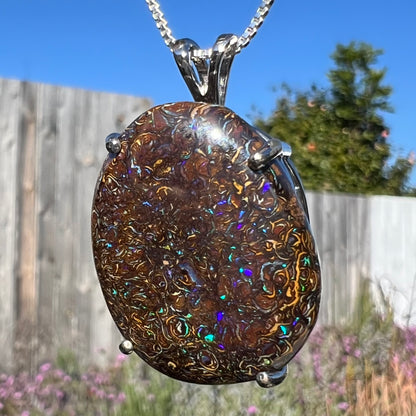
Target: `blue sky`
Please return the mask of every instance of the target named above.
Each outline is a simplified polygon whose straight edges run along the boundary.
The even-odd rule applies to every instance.
[[[0,77],[21,79],[102,91],[114,92],[151,98],[155,104],[191,99],[170,52],[163,42],[155,26],[144,0],[0,0]],[[235,58],[231,73],[226,105],[245,118],[253,114],[253,106],[265,116],[273,111],[277,95],[273,90],[284,82],[295,88],[307,89],[313,81],[322,86],[328,85],[326,75],[331,66],[330,56],[337,43],[348,43],[353,40],[364,41],[384,50],[378,66],[388,68],[386,82],[395,88],[391,101],[396,113],[385,116],[391,130],[390,141],[396,154],[406,155],[416,148],[416,131],[414,124],[416,117],[416,2],[412,0],[355,0],[343,1],[339,0],[291,1],[276,0],[269,16],[252,43]],[[159,0],[176,38],[189,37],[205,48],[213,44],[218,35],[225,33],[242,34],[261,0]],[[416,185],[416,172],[411,181]]]

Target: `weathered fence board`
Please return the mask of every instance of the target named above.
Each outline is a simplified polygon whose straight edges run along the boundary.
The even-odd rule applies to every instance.
[[[307,198],[309,203],[311,223],[316,238],[321,260],[322,273],[324,278],[320,316],[320,321],[329,324],[348,319],[351,315],[354,305],[361,278],[370,278],[369,261],[369,241],[370,231],[368,221],[368,215],[369,197],[338,194],[312,193],[307,192]]]
[[[17,145],[16,134],[18,130],[18,119],[16,115],[19,111],[21,97],[20,93],[21,83],[17,81],[8,81],[0,79],[0,180],[0,195],[1,199],[0,208],[1,243],[0,256],[0,348],[4,362],[11,363],[12,357],[13,336],[15,319],[15,292],[16,288],[15,281],[15,264],[17,252],[16,248],[17,244],[16,231],[15,227],[17,210],[16,198],[17,188]]]
[[[109,316],[105,313],[105,305],[98,286],[92,262],[89,222],[94,184],[106,152],[103,139],[110,132],[119,130],[150,106],[150,101],[139,98],[0,79],[0,143],[1,171],[0,189],[2,200],[0,206],[3,246],[0,252],[1,267],[0,312],[0,347],[3,353],[0,367],[10,367],[12,362],[17,366],[33,367],[37,362],[55,354],[58,348],[74,349],[81,356],[92,357],[98,347],[114,345],[117,334]]]
[[[380,283],[384,291],[392,299],[396,316],[402,323],[416,325],[416,198],[400,198],[398,208],[398,198],[392,197],[372,197],[371,202],[371,248],[371,265],[372,277]]]
[[[102,355],[97,353],[101,348],[115,353],[120,337],[108,313],[98,283],[93,265],[90,237],[90,210],[95,182],[106,153],[103,140],[108,133],[121,130],[150,105],[149,101],[133,97],[0,79],[0,196],[0,223],[2,231],[2,248],[0,252],[0,346],[2,353],[0,369],[15,366],[33,368],[38,362],[54,356],[59,348],[71,349],[87,360],[99,361]],[[320,323],[335,323],[348,320],[351,315],[362,278],[379,279],[393,294],[398,319],[407,322],[406,317],[411,312],[411,302],[416,299],[416,285],[412,286],[416,275],[416,198],[371,197],[308,192],[311,222],[319,248],[323,274],[323,290]]]

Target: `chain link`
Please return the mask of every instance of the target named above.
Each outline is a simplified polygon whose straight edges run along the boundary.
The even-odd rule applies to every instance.
[[[250,23],[241,36],[238,38],[235,53],[239,53],[243,48],[247,46],[256,34],[263,23],[275,0],[262,0],[262,1]],[[172,32],[164,15],[160,8],[160,5],[157,0],[145,0],[154,19],[157,27],[165,43],[172,52],[176,40],[172,34]]]

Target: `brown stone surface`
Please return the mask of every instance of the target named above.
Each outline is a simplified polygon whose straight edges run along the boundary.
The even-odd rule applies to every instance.
[[[121,136],[122,150],[116,157],[107,157],[97,184],[92,213],[92,236],[96,269],[108,307],[121,333],[134,344],[135,352],[153,367],[172,377],[190,382],[218,384],[253,380],[258,372],[284,366],[305,342],[317,319],[320,290],[320,275],[318,259],[304,208],[296,198],[290,173],[284,160],[278,158],[264,171],[254,172],[247,165],[248,157],[266,145],[263,138],[248,124],[226,108],[207,104],[182,102],[155,107],[136,119]]]

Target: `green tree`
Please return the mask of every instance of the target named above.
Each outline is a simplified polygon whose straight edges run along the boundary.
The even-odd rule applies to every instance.
[[[323,190],[356,193],[371,193],[401,195],[415,193],[407,185],[413,166],[413,160],[401,158],[389,163],[392,157],[391,147],[387,140],[389,132],[383,117],[383,113],[393,111],[389,101],[392,90],[391,86],[383,85],[386,69],[376,69],[377,59],[383,53],[368,44],[352,42],[347,46],[338,44],[332,56],[335,66],[327,75],[331,85],[326,89],[321,89],[314,85],[307,91],[295,91],[283,84],[283,95],[277,99],[276,111],[267,119],[259,119],[256,124],[266,132],[285,141],[291,145],[293,153],[292,157],[299,171],[306,189]]]

